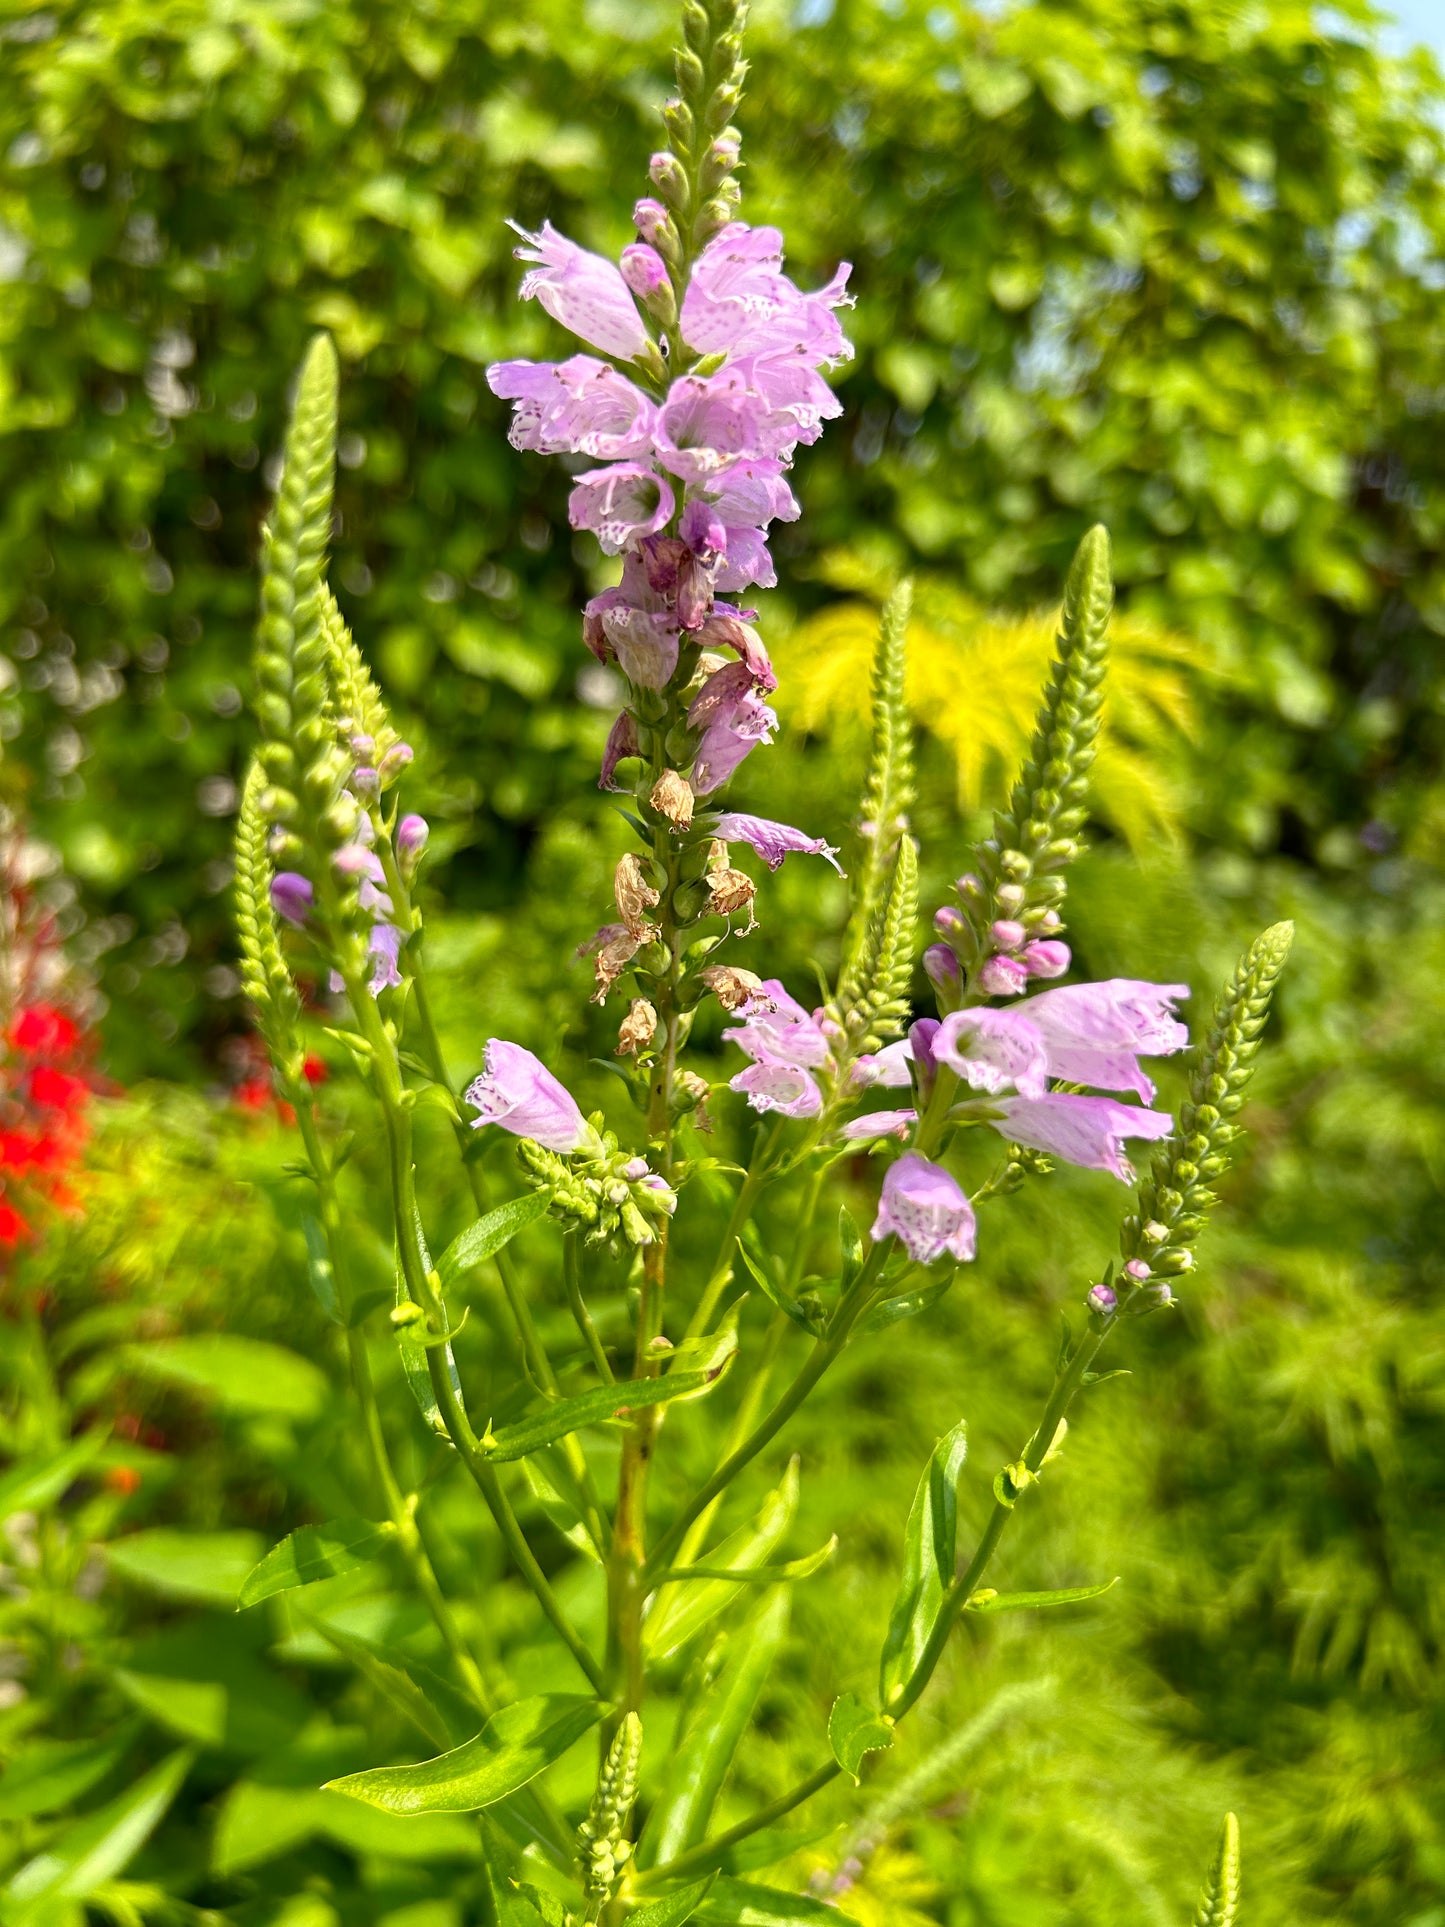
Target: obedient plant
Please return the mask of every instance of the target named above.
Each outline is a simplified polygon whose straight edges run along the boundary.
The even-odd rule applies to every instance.
[[[785,1861],[796,1837],[774,1825],[840,1775],[856,1778],[920,1699],[962,1614],[1042,1607],[1100,1591],[999,1595],[984,1582],[1014,1511],[1046,1474],[1104,1347],[1137,1318],[1167,1306],[1193,1261],[1291,932],[1278,924],[1251,946],[1194,1046],[1179,1117],[1158,1106],[1148,1061],[1185,1050],[1184,984],[1073,981],[1063,915],[1101,716],[1112,592],[1105,532],[1086,534],[1065,583],[1057,651],[1029,755],[989,839],[961,859],[956,889],[922,933],[906,708],[907,587],[883,615],[850,916],[836,979],[813,1007],[769,971],[750,859],[838,862],[822,835],[731,807],[726,786],[747,757],[772,751],[776,678],[747,591],[774,581],[769,525],[799,515],[791,463],[841,409],[825,374],[846,361],[847,264],[811,293],[784,273],[782,236],[739,220],[740,0],[687,0],[667,139],[634,212],[638,238],[613,264],[545,226],[521,237],[522,287],[581,347],[555,362],[499,362],[487,372],[520,450],[573,459],[570,521],[620,561],[620,578],[581,610],[581,640],[627,690],[599,771],[633,835],[590,945],[595,1002],[613,1007],[632,1122],[614,1132],[518,1041],[477,1030],[475,1079],[453,1092],[432,1015],[415,887],[428,827],[399,800],[410,756],[326,585],[339,373],[330,341],[317,338],[301,369],[278,494],[266,531],[255,705],[261,740],[240,813],[236,885],[245,981],[282,1095],[294,1108],[314,1186],[312,1277],[345,1337],[384,1519],[306,1528],[272,1552],[246,1583],[243,1604],[348,1566],[387,1539],[399,1550],[449,1652],[477,1734],[417,1765],[380,1764],[335,1784],[394,1813],[486,1810],[490,1910],[497,1921],[807,1921],[832,1916],[823,1902],[738,1877]],[[1054,1158],[1134,1187],[1117,1266],[1079,1284],[1079,1317],[1037,1428],[993,1479],[993,1507],[976,1546],[956,1544],[964,1425],[938,1442],[906,1525],[898,1601],[879,1639],[877,1700],[837,1699],[811,1775],[756,1813],[715,1832],[713,1806],[782,1633],[788,1590],[829,1554],[778,1563],[797,1471],[750,1526],[724,1516],[734,1481],[776,1442],[841,1353],[893,1321],[924,1314],[989,1239],[989,1216]],[[336,1181],[343,1154],[310,1089],[294,958],[330,989],[332,1016],[384,1128],[397,1273],[391,1332],[426,1427],[450,1446],[577,1672],[578,1691],[500,1703],[459,1630],[395,1471],[372,1391],[368,1324]],[[456,1369],[452,1297],[468,1268],[497,1266],[530,1386],[499,1425]],[[650,1808],[637,1800],[655,1672],[701,1638],[730,1603],[751,1610],[750,1633],[682,1725]],[[792,1192],[796,1249],[806,1244],[831,1168],[846,1157],[870,1173],[876,1202],[864,1228],[843,1212],[829,1283],[768,1251],[754,1220],[764,1194]],[[446,1104],[476,1208],[473,1225],[434,1259],[427,1178],[413,1151],[415,1100],[428,1086]],[[596,1650],[575,1627],[517,1518],[523,1492],[604,1572],[606,1642]],[[581,1351],[560,1363],[542,1342],[510,1248],[547,1214],[563,1228],[557,1296],[575,1319]],[[717,1470],[670,1513],[649,1501],[654,1465],[706,1400],[732,1408]],[[607,1345],[588,1306],[589,1274],[607,1252],[636,1265],[632,1343]],[[700,1270],[676,1263],[676,1219],[708,1203],[729,1170],[736,1184],[715,1261]],[[544,1769],[596,1727],[597,1787],[586,1816],[558,1812]],[[773,1323],[740,1399],[730,1389],[744,1295],[757,1288]],[[747,1167],[721,1166],[708,1147],[714,1112],[730,1104],[759,1117]],[[720,1085],[690,1048],[696,1018],[716,1004],[733,1068]],[[791,1323],[810,1341],[791,1383],[771,1387],[771,1360]],[[1204,1903],[1209,1920],[1233,1918],[1232,1843]],[[489,1208],[486,1166],[519,1171],[524,1194]],[[1153,1144],[1148,1176],[1136,1183],[1129,1147]],[[447,1725],[406,1701],[434,1747]],[[915,1014],[926,981],[935,1014]]]

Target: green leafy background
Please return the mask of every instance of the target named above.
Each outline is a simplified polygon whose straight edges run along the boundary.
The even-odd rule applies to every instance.
[[[853,258],[858,357],[840,381],[846,416],[797,465],[805,519],[785,532],[763,622],[785,668],[780,746],[749,764],[738,797],[842,840],[861,774],[866,672],[845,673],[869,611],[901,568],[918,572],[924,901],[937,902],[1015,755],[1046,608],[1084,526],[1111,525],[1126,629],[1093,850],[1077,869],[1071,917],[1081,971],[1210,983],[1263,922],[1293,914],[1301,932],[1252,1112],[1253,1146],[1178,1314],[1129,1333],[1131,1377],[1100,1387],[1016,1528],[995,1583],[1012,1591],[1121,1582],[1081,1607],[967,1620],[925,1705],[818,1813],[837,1827],[785,1866],[795,1885],[863,1860],[840,1904],[863,1922],[1025,1927],[1186,1920],[1225,1807],[1241,1813],[1249,1920],[1436,1927],[1445,1919],[1442,1567],[1442,824],[1442,84],[1423,56],[1386,60],[1362,9],[1207,0],[1086,0],[998,9],[840,4],[754,12],[745,209],[781,225],[804,284]],[[592,783],[612,697],[576,638],[597,558],[565,531],[565,475],[509,449],[484,363],[558,345],[540,314],[516,306],[507,215],[617,247],[655,135],[672,20],[661,6],[103,2],[11,5],[0,22],[0,790],[63,864],[47,887],[104,996],[105,1064],[132,1095],[106,1101],[84,1223],[59,1226],[6,1287],[0,1445],[16,1467],[0,1607],[0,1918],[156,1920],[451,1927],[476,1916],[477,1829],[454,1815],[401,1820],[318,1790],[324,1780],[430,1749],[285,1596],[232,1613],[245,1571],[295,1525],[375,1513],[343,1416],[338,1339],[309,1293],[290,1138],[218,1097],[243,1030],[225,916],[257,538],[292,368],[312,327],[331,327],[345,360],[337,593],[419,752],[408,800],[434,819],[432,950],[459,1074],[493,1031],[537,1047],[592,1104],[617,1102],[588,1060],[612,1046],[569,955],[600,918],[620,835]],[[778,1559],[842,1538],[825,1572],[793,1587],[792,1621],[719,1813],[732,1819],[826,1757],[829,1707],[872,1690],[914,1482],[939,1436],[969,1420],[959,1531],[975,1526],[1037,1415],[1058,1321],[1109,1249],[1120,1200],[1106,1178],[1062,1174],[988,1210],[977,1262],[929,1313],[860,1344],[728,1516],[737,1526],[800,1453],[801,1505]],[[459,1480],[417,1422],[381,1321],[373,1347],[438,1562],[487,1665],[519,1695],[577,1691]],[[801,992],[837,943],[843,887],[793,864],[764,885],[755,959]],[[388,1552],[307,1592],[306,1611],[422,1667],[444,1666]],[[456,1353],[474,1401],[506,1421],[516,1362],[485,1270]],[[662,1483],[712,1468],[722,1393],[669,1419]],[[361,1115],[348,1204],[378,1288],[388,1280],[370,1129]],[[597,1612],[592,1574],[516,1478],[516,1494],[581,1622]],[[440,1120],[424,1120],[439,1248],[466,1220]],[[546,1228],[518,1240],[547,1329],[569,1331]],[[693,1652],[648,1727],[643,1801],[661,1792],[668,1723]],[[115,1424],[93,1464],[52,1470],[73,1431]],[[562,1804],[586,1808],[587,1746],[551,1771]],[[860,1159],[839,1182],[860,1218],[875,1178]],[[627,1316],[620,1275],[597,1294],[604,1330]],[[225,1338],[282,1347],[264,1374]],[[718,1150],[746,1142],[724,1105]]]

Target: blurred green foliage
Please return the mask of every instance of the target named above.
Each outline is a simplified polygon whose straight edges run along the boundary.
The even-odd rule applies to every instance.
[[[11,0],[0,13],[0,638],[7,787],[80,882],[121,1069],[179,1067],[238,1020],[221,913],[254,591],[250,569],[289,377],[310,328],[332,327],[347,363],[336,590],[420,746],[451,900],[481,909],[515,901],[529,849],[554,802],[582,783],[609,720],[606,679],[579,667],[576,612],[596,556],[567,538],[561,472],[511,451],[482,370],[492,356],[555,347],[546,319],[517,305],[505,218],[551,219],[592,246],[616,248],[657,127],[672,9],[654,4],[397,5]],[[874,575],[923,561],[986,603],[1027,608],[1049,596],[1084,525],[1109,522],[1126,609],[1186,637],[1231,678],[1208,708],[1190,815],[1196,831],[1233,849],[1359,863],[1359,836],[1439,839],[1441,566],[1442,92],[1428,59],[1385,60],[1359,0],[1323,13],[1303,0],[1042,0],[1009,8],[762,1],[752,23],[746,212],[782,224],[803,279],[854,258],[859,356],[843,378],[848,417],[798,468],[806,518],[780,544],[786,595],[807,611],[832,593],[815,556],[854,548]]]

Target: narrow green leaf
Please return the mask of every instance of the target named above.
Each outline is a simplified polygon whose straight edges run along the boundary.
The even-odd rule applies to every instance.
[[[701,1880],[681,1888],[659,1901],[645,1904],[628,1915],[627,1927],[679,1927],[694,1915],[711,1890],[717,1877],[714,1873]]]
[[[544,1460],[541,1454],[532,1454],[522,1460],[523,1477],[542,1511],[554,1528],[578,1551],[599,1564],[602,1557],[586,1529],[579,1499],[570,1489],[570,1481],[565,1468],[558,1465],[556,1458]]]
[[[330,1253],[323,1228],[313,1215],[307,1213],[302,1216],[302,1227],[307,1249],[308,1280],[314,1295],[328,1318],[337,1325],[344,1326],[346,1322],[341,1305]]]
[[[103,1884],[118,1877],[147,1840],[174,1800],[194,1758],[191,1748],[174,1751],[115,1800],[74,1823],[16,1871],[3,1893],[7,1921],[17,1923],[61,1901],[81,1902]]]
[[[116,1572],[162,1595],[204,1603],[232,1606],[262,1547],[260,1536],[247,1530],[195,1535],[162,1526],[134,1533],[105,1546],[106,1561]]]
[[[866,1313],[855,1326],[855,1335],[860,1336],[887,1328],[893,1324],[915,1317],[932,1306],[949,1290],[957,1274],[952,1269],[946,1276],[911,1291],[885,1300]]]
[[[545,1215],[550,1202],[548,1193],[543,1191],[501,1204],[465,1230],[450,1244],[437,1262],[436,1269],[444,1290],[449,1289],[468,1271],[496,1255],[519,1232]]]
[[[456,1745],[460,1733],[475,1725],[476,1711],[411,1657],[386,1653],[373,1642],[359,1638],[318,1617],[302,1614],[304,1622],[348,1661],[432,1744],[444,1749]]]
[[[830,1746],[837,1763],[858,1785],[862,1760],[868,1752],[891,1748],[894,1736],[893,1722],[880,1716],[856,1695],[849,1693],[836,1700],[830,1714],[828,1732]]]
[[[26,1746],[7,1766],[0,1786],[0,1821],[11,1821],[51,1813],[71,1805],[107,1774],[116,1765],[134,1741],[139,1728],[136,1722],[129,1722],[104,1741],[87,1740],[38,1742]]]
[[[0,1520],[20,1511],[41,1511],[60,1498],[74,1481],[99,1455],[107,1443],[108,1433],[98,1427],[56,1451],[13,1465],[0,1479]]]
[[[528,1783],[600,1720],[605,1709],[600,1701],[579,1696],[545,1695],[519,1701],[495,1714],[474,1739],[434,1759],[407,1766],[370,1769],[327,1782],[326,1787],[394,1813],[471,1812],[490,1806]]]
[[[738,1250],[748,1271],[770,1302],[804,1329],[816,1336],[816,1322],[772,1277],[764,1263],[747,1249],[746,1245],[739,1239]]]
[[[554,1404],[532,1417],[488,1434],[481,1441],[489,1456],[500,1462],[516,1460],[554,1442],[585,1425],[607,1422],[641,1408],[661,1404],[709,1387],[721,1373],[698,1370],[596,1387]]]
[[[735,1580],[695,1579],[663,1586],[654,1597],[644,1623],[643,1640],[648,1656],[665,1657],[677,1651],[716,1615],[736,1601]],[[793,1459],[779,1487],[766,1499],[755,1520],[732,1534],[712,1550],[703,1563],[734,1572],[763,1565],[785,1536],[797,1508],[799,1484],[798,1461]]]
[[[847,1208],[842,1206],[839,1215],[839,1233],[842,1287],[845,1292],[861,1269],[864,1259],[864,1250],[862,1238],[857,1226]]]
[[[719,1879],[693,1917],[704,1927],[838,1927],[839,1909],[809,1898],[725,1877]]]
[[[837,1822],[809,1828],[781,1827],[761,1830],[717,1851],[711,1862],[723,1874],[736,1874],[762,1870],[790,1858],[795,1854],[827,1838],[837,1830]]]
[[[395,1527],[389,1522],[376,1523],[355,1518],[344,1518],[321,1525],[300,1527],[279,1543],[248,1573],[237,1598],[237,1610],[244,1610],[280,1592],[356,1569],[372,1560],[395,1534]]]
[[[1027,1610],[1076,1603],[1096,1598],[1110,1590],[1118,1582],[1117,1578],[1084,1587],[1045,1591],[996,1593],[986,1590],[975,1594],[967,1603],[967,1610],[977,1613],[996,1613],[1015,1610]]]
[[[263,1415],[305,1420],[315,1416],[325,1401],[330,1387],[323,1373],[307,1359],[284,1347],[231,1333],[217,1332],[150,1341],[127,1348],[126,1362],[144,1374],[214,1399],[222,1408],[243,1415]]]
[[[795,1581],[812,1576],[830,1560],[838,1544],[837,1534],[814,1553],[792,1561],[741,1568],[733,1568],[712,1564],[698,1564],[671,1569],[658,1584],[697,1579],[713,1579],[735,1584],[768,1584],[783,1581]]]
[[[961,1421],[936,1446],[915,1494],[906,1529],[903,1568],[898,1592],[883,1645],[880,1670],[880,1702],[885,1710],[905,1693],[929,1640],[947,1587],[952,1583],[956,1560],[957,1484],[967,1453],[966,1424]]]
[[[787,1632],[790,1593],[781,1586],[766,1596],[752,1615],[728,1639],[725,1662],[702,1700],[698,1716],[680,1740],[667,1766],[665,1795],[660,1799],[644,1833],[649,1864],[664,1864],[703,1840],[723,1781],[752,1716],[759,1695]]]

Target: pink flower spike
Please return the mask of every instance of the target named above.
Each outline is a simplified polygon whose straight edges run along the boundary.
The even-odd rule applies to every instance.
[[[995,954],[985,961],[978,974],[978,986],[990,996],[1018,996],[1026,986],[1029,977],[1025,965],[1016,959]]]
[[[1133,1180],[1134,1171],[1122,1148],[1125,1138],[1161,1139],[1173,1130],[1173,1119],[1167,1114],[1122,1103],[1112,1098],[1052,1093],[1039,1097],[1018,1096],[1001,1099],[990,1122],[1002,1136],[1082,1167],[1107,1170],[1126,1183]]]
[[[1063,975],[1069,970],[1072,958],[1070,947],[1061,941],[1049,940],[1037,940],[1027,944],[1022,953],[1022,960],[1032,978],[1052,979]]]
[[[1189,994],[1187,985],[1158,985],[1126,978],[1064,986],[1038,994],[1026,1004],[1027,1015],[1043,1035],[1051,1077],[1112,1090],[1132,1090],[1148,1103],[1154,1097],[1155,1087],[1137,1061],[1137,1054],[1171,1054],[1188,1044],[1188,1030],[1173,1014],[1173,1001]]]
[[[754,228],[734,221],[712,236],[693,267],[681,315],[682,334],[689,346],[700,353],[729,352],[738,355],[778,353],[812,365],[846,359],[853,353],[832,311],[850,301],[845,292],[849,268],[843,265],[828,286],[814,294],[804,294],[782,271],[783,249],[781,232],[773,227]]]
[[[740,841],[749,844],[772,871],[776,873],[789,853],[820,854],[842,875],[841,867],[837,861],[838,852],[822,838],[809,837],[802,831],[782,823],[738,812],[728,812],[719,819],[714,834],[726,842]]]
[[[817,1115],[822,1106],[821,1092],[807,1070],[772,1059],[760,1059],[730,1079],[730,1088],[746,1096],[752,1108],[762,1113],[774,1111],[791,1118],[805,1118]]]
[[[486,1044],[483,1073],[468,1087],[464,1099],[481,1113],[473,1122],[474,1129],[494,1122],[518,1137],[530,1139],[557,1153],[569,1153],[591,1146],[594,1135],[570,1094],[531,1052],[508,1040],[492,1039]]]
[[[859,1142],[872,1141],[891,1135],[905,1141],[917,1118],[917,1113],[914,1109],[880,1110],[854,1119],[843,1127],[841,1135],[846,1140]]]
[[[589,471],[578,477],[569,500],[569,518],[573,529],[593,531],[605,553],[616,554],[641,537],[663,528],[674,512],[675,498],[671,485],[652,470],[637,463],[622,463]]]
[[[1048,1064],[1043,1038],[1027,1013],[1029,1008],[1004,1010],[978,1006],[945,1016],[934,1044],[935,1054],[972,1088],[993,1094],[1012,1086],[1028,1097],[1042,1097],[1047,1089]]]
[[[870,1234],[877,1243],[891,1235],[899,1236],[913,1261],[927,1265],[947,1253],[962,1261],[972,1260],[976,1246],[976,1219],[970,1202],[950,1174],[915,1151],[906,1153],[891,1166],[884,1179],[878,1213]]]
[[[585,342],[627,361],[645,352],[650,339],[623,276],[613,263],[576,245],[545,222],[541,230],[532,234],[511,223],[525,245],[514,250],[518,259],[537,264],[523,278],[520,289],[521,299],[535,298],[552,317]]]

